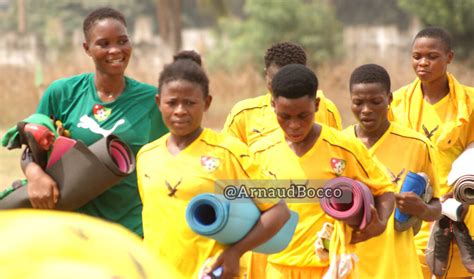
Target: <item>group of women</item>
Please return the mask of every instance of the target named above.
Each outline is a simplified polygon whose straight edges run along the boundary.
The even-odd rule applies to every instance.
[[[347,243],[359,260],[349,259],[353,265],[348,274],[367,278],[429,278],[433,272],[449,276],[469,276],[474,270],[474,253],[466,254],[463,247],[474,245],[470,239],[461,245],[459,235],[474,232],[474,218],[469,207],[464,207],[464,222],[443,221],[440,202],[450,198],[451,189],[446,180],[452,163],[474,139],[473,108],[474,89],[461,84],[446,70],[454,55],[449,35],[442,28],[430,27],[418,32],[412,46],[412,62],[416,77],[415,81],[391,94],[389,74],[381,66],[370,64],[357,67],[350,77],[349,86],[352,110],[358,123],[342,131],[338,109],[318,88],[318,78],[306,65],[306,55],[302,47],[288,42],[275,44],[265,52],[265,73],[269,94],[239,102],[229,114],[222,133],[202,127],[202,119],[212,102],[208,77],[201,64],[201,57],[193,51],[180,51],[159,75],[158,89],[125,76],[125,72],[132,50],[124,16],[114,9],[104,8],[93,11],[84,21],[84,51],[94,60],[95,72],[58,80],[50,85],[41,100],[37,111],[60,120],[73,138],[92,144],[104,135],[79,123],[89,118],[127,142],[137,156],[137,172],[77,211],[121,224],[144,238],[144,244],[158,259],[175,268],[182,278],[195,278],[200,274],[206,276],[219,267],[223,268],[222,279],[245,275],[252,278],[318,278],[331,275],[341,279],[343,275],[333,268],[336,261],[340,270],[345,263],[333,257],[323,257],[313,249],[324,223],[335,223],[321,209],[318,203],[291,203],[254,199],[262,215],[251,231],[236,244],[225,246],[195,233],[186,225],[185,212],[187,204],[196,195],[215,191],[216,181],[244,179],[327,179],[344,176],[359,180],[368,186],[375,198],[371,222],[363,229],[351,228],[351,241]],[[53,209],[60,193],[54,180],[33,162],[24,168],[28,183],[28,192],[33,208]],[[273,236],[289,218],[289,209],[296,211],[300,218],[293,239],[283,252],[267,256],[248,252]],[[409,171],[426,174],[433,190],[431,198],[424,199],[412,193],[397,193]],[[424,221],[418,235],[411,229],[401,232],[395,230],[393,212],[395,205],[401,212],[415,216]],[[108,113],[97,117],[97,106]],[[431,235],[437,235],[431,246],[427,244]]]

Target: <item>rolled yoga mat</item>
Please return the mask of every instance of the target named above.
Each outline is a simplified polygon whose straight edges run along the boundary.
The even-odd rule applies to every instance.
[[[423,176],[417,174],[410,171],[407,174],[401,188],[400,193],[411,192],[413,192],[419,196],[422,196],[425,191],[427,185],[427,181],[426,180]],[[402,223],[408,221],[408,219],[412,216],[410,215],[401,213],[397,207],[395,210],[395,216],[394,214],[395,221],[401,222]]]
[[[448,185],[454,185],[457,180],[464,176],[474,175],[474,142],[469,144],[465,149],[452,164],[450,173],[448,175],[447,179]]]
[[[474,175],[464,175],[457,179],[454,185],[453,195],[456,200],[462,203],[470,204],[474,204]]]
[[[261,212],[251,199],[244,199],[228,200],[224,196],[215,194],[200,194],[191,200],[186,210],[186,219],[189,226],[195,233],[213,239],[222,244],[233,244],[244,238],[260,218]],[[279,252],[285,249],[292,239],[299,218],[297,213],[290,210],[290,218],[279,231],[271,239],[252,250],[259,253],[270,254]]]
[[[81,207],[91,200],[95,198],[124,178],[131,174],[135,169],[135,158],[130,148],[115,135],[109,135],[88,147],[83,143],[79,141],[66,151],[62,157],[49,167],[46,171],[59,185],[60,197],[55,209],[64,210],[74,210]],[[27,187],[21,187],[10,194],[0,201],[0,209],[31,208],[31,204],[28,198]]]
[[[421,197],[426,194],[428,185],[428,178],[425,173],[418,174],[410,171],[407,174],[400,190],[400,193],[409,192],[413,192]],[[395,207],[394,220],[394,224],[395,230],[401,232],[413,228],[414,235],[416,235],[420,229],[422,224],[422,220],[420,218],[406,214],[401,213],[399,209]],[[430,195],[427,199],[431,200],[432,196]]]
[[[333,218],[344,222],[349,225],[359,227],[360,229],[364,229],[370,221],[371,217],[371,205],[374,205],[374,198],[369,188],[361,182],[345,177],[338,177],[328,181],[324,186],[324,189],[331,188],[332,190],[339,189],[342,191],[342,197],[338,198],[334,197],[330,198],[325,197],[320,200],[320,205],[324,212]]]

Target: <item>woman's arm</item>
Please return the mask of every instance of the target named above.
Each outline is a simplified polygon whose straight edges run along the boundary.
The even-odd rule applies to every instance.
[[[22,160],[21,165],[22,171],[23,171],[28,182],[26,185],[30,202],[33,208],[44,209],[54,209],[58,201],[59,197],[59,191],[57,183],[38,165],[32,161],[29,157],[28,151],[24,151]]]
[[[395,194],[397,206],[401,213],[407,214],[411,215],[416,216],[425,221],[435,221],[441,217],[441,204],[437,198],[433,198],[427,205],[419,196],[412,192],[404,192],[406,193]]]
[[[355,229],[352,234],[351,243],[353,244],[364,241],[381,234],[385,231],[389,217],[390,217],[394,209],[395,202],[394,193],[392,192],[386,192],[379,196],[375,197],[375,208],[372,208],[371,211],[372,215],[369,224],[362,230]]]
[[[246,236],[241,240],[223,251],[216,260],[206,271],[208,274],[220,266],[223,266],[223,272],[222,279],[233,278],[239,275],[240,263],[239,265],[240,258],[244,253],[251,250],[270,239],[280,230],[290,217],[290,212],[285,202],[281,201],[268,210],[263,212],[259,220]]]

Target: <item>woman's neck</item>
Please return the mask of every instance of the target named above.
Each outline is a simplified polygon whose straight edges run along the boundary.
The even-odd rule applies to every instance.
[[[314,124],[311,130],[304,140],[300,142],[291,142],[287,140],[287,143],[291,150],[299,157],[303,156],[305,154],[312,148],[319,137],[321,133],[321,127],[320,125]]]
[[[178,154],[193,142],[200,136],[203,131],[203,127],[199,127],[198,129],[193,132],[189,134],[184,136],[176,135],[172,133],[170,135],[167,142],[167,147],[171,154],[176,155]]]
[[[367,148],[371,148],[384,134],[388,129],[390,127],[390,123],[387,119],[381,126],[380,128],[374,131],[370,131],[364,130],[360,124],[355,125],[355,132],[357,137]]]
[[[424,98],[428,103],[433,104],[437,103],[439,101],[447,95],[449,94],[449,84],[447,76],[446,75],[442,78],[429,82],[422,82],[421,86]]]
[[[118,75],[114,76],[108,75],[98,72],[95,73],[94,81],[98,95],[101,100],[105,102],[109,102],[114,100],[120,96],[124,90],[126,85],[125,82],[125,77],[122,75]]]

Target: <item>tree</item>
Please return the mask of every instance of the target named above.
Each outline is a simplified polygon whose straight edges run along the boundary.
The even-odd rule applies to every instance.
[[[249,63],[258,67],[262,65],[262,57],[265,50],[273,43],[284,41],[291,41],[302,45],[307,52],[310,64],[318,64],[328,60],[341,53],[342,31],[342,26],[335,16],[333,9],[323,0],[291,0],[279,1],[277,5],[272,5],[266,0],[247,0],[244,7],[244,20],[237,18],[226,18],[220,21],[217,33],[219,45],[210,53],[209,62],[210,66],[223,66],[229,68],[235,68]]]
[[[162,39],[164,43],[168,45],[173,53],[175,53],[181,49],[182,39],[181,31],[182,27],[181,18],[181,0],[156,0],[156,13],[158,22],[159,32]]]
[[[474,44],[474,0],[398,0],[399,6],[408,12],[420,18],[420,19],[425,26],[434,25],[442,27],[446,29],[452,34],[456,46],[456,54],[461,57],[473,56],[472,51]]]

